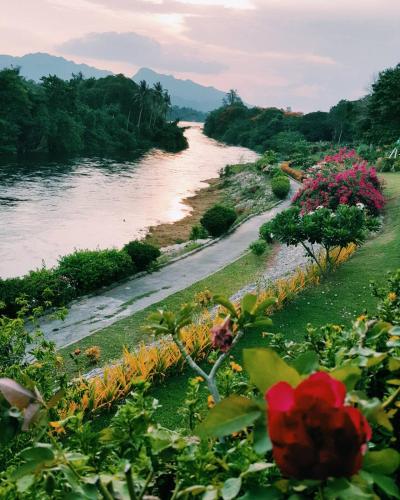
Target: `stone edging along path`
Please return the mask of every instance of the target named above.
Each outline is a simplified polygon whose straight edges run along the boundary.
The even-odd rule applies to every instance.
[[[272,219],[277,213],[287,208],[290,204],[290,198],[298,184],[291,180],[291,191],[287,199],[262,214],[251,216],[245,220],[226,236],[210,242],[171,261],[160,269],[150,274],[146,273],[119,284],[96,295],[82,298],[72,303],[65,321],[43,317],[40,322],[40,327],[47,339],[55,342],[57,348],[65,347],[86,337],[125,317],[129,316],[178,292],[216,272],[241,257],[248,248],[250,243],[258,238],[259,227],[265,222]]]

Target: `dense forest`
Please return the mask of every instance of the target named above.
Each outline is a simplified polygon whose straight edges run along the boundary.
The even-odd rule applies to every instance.
[[[173,120],[187,121],[198,122],[205,122],[207,115],[207,113],[188,107],[172,106],[169,110],[168,115],[168,119]]]
[[[11,154],[25,155],[35,153],[41,153],[61,155],[94,154],[136,154],[155,146],[171,151],[178,151],[188,146],[182,131],[175,122],[169,124],[167,117],[170,107],[170,97],[160,84],[154,84],[151,89],[144,80],[137,84],[131,79],[121,75],[84,79],[80,73],[68,81],[52,76],[42,77],[40,84],[27,80],[20,75],[18,68],[0,70],[0,155]]]
[[[400,64],[380,73],[369,94],[359,100],[353,101],[342,100],[327,112],[320,111],[304,114],[274,108],[246,107],[234,89],[228,93],[223,106],[208,115],[205,125],[205,133],[212,138],[218,139],[230,144],[237,144],[251,148],[261,152],[270,149],[284,152],[308,142],[323,141],[343,143],[389,144],[400,138]]]

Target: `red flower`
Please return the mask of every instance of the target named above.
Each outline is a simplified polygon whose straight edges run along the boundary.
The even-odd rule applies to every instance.
[[[233,340],[233,334],[230,328],[231,324],[230,318],[228,316],[221,325],[215,326],[211,329],[212,344],[213,348],[218,349],[223,352],[227,352],[230,348],[232,344]]]
[[[323,372],[317,372],[303,381],[294,389],[285,382],[280,382],[271,387],[266,393],[265,397],[268,404],[268,428],[273,447],[273,456],[282,473],[286,476],[301,479],[325,479],[329,477],[349,477],[357,473],[362,464],[362,456],[366,449],[366,443],[371,437],[371,429],[367,421],[358,409],[344,404],[346,392],[345,385]]]

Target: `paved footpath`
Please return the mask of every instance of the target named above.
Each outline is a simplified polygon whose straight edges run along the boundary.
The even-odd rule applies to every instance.
[[[238,259],[248,248],[249,244],[259,238],[259,229],[261,225],[289,206],[292,193],[298,185],[292,181],[292,188],[289,197],[277,206],[262,214],[251,218],[236,229],[233,233],[200,251],[168,265],[155,272],[125,282],[100,294],[78,300],[71,305],[68,315],[64,321],[45,318],[42,319],[40,326],[46,338],[55,342],[59,349],[90,335],[99,330],[123,318],[131,315],[205,278]]]

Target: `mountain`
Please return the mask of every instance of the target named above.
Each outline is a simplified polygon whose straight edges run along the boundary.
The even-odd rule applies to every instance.
[[[225,92],[219,90],[212,87],[207,87],[196,83],[190,80],[184,80],[178,79],[171,75],[160,74],[148,68],[142,68],[133,76],[133,80],[138,83],[139,81],[144,80],[151,85],[159,81],[165,89],[167,89],[171,97],[171,101],[173,105],[181,107],[190,108],[204,112],[208,112],[214,110],[222,105],[222,100],[225,96]]]
[[[20,73],[24,77],[38,82],[42,76],[46,76],[50,74],[56,75],[60,78],[67,80],[71,78],[73,73],[76,74],[80,72],[87,78],[92,77],[98,78],[114,74],[110,71],[102,70],[83,64],[78,64],[72,61],[69,61],[62,57],[55,56],[45,53],[34,53],[19,57],[7,55],[0,55],[0,69],[12,66],[21,68]]]

